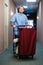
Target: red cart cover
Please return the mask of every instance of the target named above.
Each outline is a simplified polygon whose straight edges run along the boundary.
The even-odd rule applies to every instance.
[[[30,56],[35,54],[36,44],[36,30],[33,28],[19,28],[19,46],[18,51],[19,49],[19,55],[29,55]]]

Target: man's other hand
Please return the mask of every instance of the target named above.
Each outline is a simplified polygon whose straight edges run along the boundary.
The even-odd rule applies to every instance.
[[[14,29],[16,26],[17,25],[13,25]]]

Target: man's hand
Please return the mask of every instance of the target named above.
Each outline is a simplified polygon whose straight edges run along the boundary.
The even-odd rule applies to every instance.
[[[16,26],[17,25],[13,25],[14,29]]]

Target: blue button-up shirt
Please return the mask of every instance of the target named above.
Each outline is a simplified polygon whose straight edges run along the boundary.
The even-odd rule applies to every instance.
[[[23,25],[27,24],[28,20],[25,14],[17,13],[12,17],[12,19],[11,20],[13,25],[20,26],[18,25]],[[17,35],[19,34],[18,29],[16,26],[14,29],[14,34]]]

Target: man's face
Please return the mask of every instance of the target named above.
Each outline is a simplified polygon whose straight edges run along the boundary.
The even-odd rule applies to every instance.
[[[20,13],[23,13],[24,12],[24,8],[22,7],[20,7],[19,10]]]

